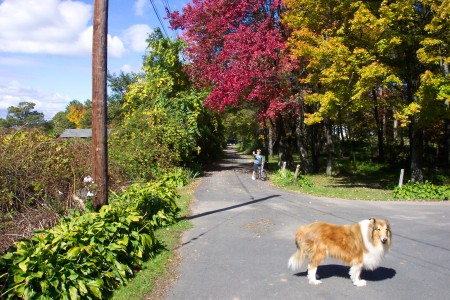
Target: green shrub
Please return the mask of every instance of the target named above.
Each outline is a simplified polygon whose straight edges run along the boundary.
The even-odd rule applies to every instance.
[[[169,181],[160,181],[144,184],[133,184],[121,194],[113,194],[110,200],[110,205],[103,206],[99,212],[87,212],[80,216],[78,212],[62,219],[59,225],[49,230],[36,232],[31,238],[16,243],[16,249],[9,252],[0,258],[0,295],[6,299],[77,299],[81,298],[92,299],[99,299],[109,294],[119,286],[124,284],[134,274],[134,270],[139,269],[143,261],[154,255],[159,248],[159,244],[153,233],[156,228],[176,222],[179,209],[175,201],[179,196],[173,183]]]
[[[37,232],[30,238],[16,243],[17,250],[10,252],[0,258],[0,289],[5,299],[77,299],[81,298],[92,299],[100,299],[133,276],[133,270],[139,267],[143,260],[152,255],[156,248],[157,242],[149,225],[137,211],[131,207],[123,210],[104,205],[98,213],[89,213],[63,218],[59,225],[49,230]]]
[[[179,168],[175,168],[168,173],[164,174],[159,180],[164,182],[169,185],[176,187],[182,187],[188,184],[193,180],[198,177],[200,173],[197,171],[195,171],[188,169],[177,167]]]
[[[294,177],[295,173],[289,170],[278,170],[276,173],[271,176],[271,180],[277,184],[281,185],[282,186],[290,186],[294,185],[302,187],[306,187],[305,186],[309,187],[313,186],[313,183],[310,178],[304,175],[298,175],[296,181],[294,181]]]
[[[149,221],[151,227],[154,228],[168,225],[176,222],[179,209],[175,201],[179,196],[172,182],[160,180],[143,184],[139,183],[133,184],[120,194],[115,194],[111,197],[110,202],[113,205],[121,209],[126,209],[127,207],[131,207],[142,213],[145,218]]]
[[[0,136],[0,185],[0,212],[21,211],[24,207],[47,206],[59,212],[63,212],[70,204],[72,194],[82,186],[83,177],[90,174],[91,167],[90,144],[81,140],[68,140],[56,139],[37,130],[20,130],[12,133]]]
[[[450,185],[442,186],[437,186],[433,184],[428,181],[424,183],[413,183],[409,182],[401,187],[395,187],[393,193],[395,199],[414,199],[444,200],[450,200]]]

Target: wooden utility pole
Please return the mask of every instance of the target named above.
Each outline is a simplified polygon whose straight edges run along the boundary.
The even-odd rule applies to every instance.
[[[93,176],[96,187],[96,191],[93,200],[94,209],[97,211],[104,205],[108,204],[108,171],[107,148],[107,129],[106,125],[107,105],[107,41],[108,9],[108,0],[94,0],[93,44],[92,63],[92,150]]]

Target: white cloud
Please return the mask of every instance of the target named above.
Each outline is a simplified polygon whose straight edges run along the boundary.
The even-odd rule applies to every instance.
[[[126,52],[126,50],[121,40],[121,39],[116,36],[112,37],[109,34],[108,37],[108,55],[114,57],[122,57]]]
[[[28,58],[18,57],[0,57],[0,64],[1,66],[5,66],[24,67],[35,66],[39,65],[39,63],[35,61]]]
[[[92,50],[92,27],[89,23],[92,21],[93,9],[92,5],[79,1],[53,0],[4,0],[0,5],[0,52],[21,53],[34,53],[58,55],[89,55]],[[126,51],[121,40],[117,37],[112,37],[108,34],[108,52],[114,57],[119,57],[125,54]]]
[[[21,86],[19,82],[13,81],[6,85],[0,85],[0,111],[6,115],[0,115],[1,119],[6,116],[7,110],[10,106],[17,106],[21,102],[30,102],[35,103],[35,110],[44,113],[45,118],[49,120],[52,119],[55,114],[60,111],[65,111],[67,105],[72,99],[68,96],[62,95],[58,93],[50,93],[34,89],[34,88],[25,87]]]
[[[129,73],[133,71],[133,68],[130,66],[132,65],[126,64],[122,66],[120,70],[125,73]]]
[[[135,4],[134,5],[134,10],[136,15],[139,16],[143,16],[146,8],[148,4],[148,0],[136,0]]]
[[[148,45],[147,40],[149,34],[153,31],[148,25],[144,24],[137,24],[132,26],[125,30],[123,35],[123,39],[126,44],[132,51],[139,52],[145,52]]]

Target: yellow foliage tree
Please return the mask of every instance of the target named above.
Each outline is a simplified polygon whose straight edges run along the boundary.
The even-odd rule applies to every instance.
[[[68,112],[67,113],[67,119],[73,123],[75,124],[76,128],[80,128],[80,123],[82,118],[86,112],[87,110],[86,106],[84,105],[80,102],[76,100],[72,100],[74,101],[71,101],[67,108]]]

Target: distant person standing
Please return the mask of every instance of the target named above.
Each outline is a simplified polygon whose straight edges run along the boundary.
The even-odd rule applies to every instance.
[[[255,154],[255,151],[253,151],[254,161],[253,171],[252,178],[254,181],[256,178],[256,172],[257,172],[259,167],[260,167],[262,163],[263,157],[261,154],[261,150],[259,149],[258,149]]]

